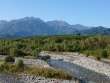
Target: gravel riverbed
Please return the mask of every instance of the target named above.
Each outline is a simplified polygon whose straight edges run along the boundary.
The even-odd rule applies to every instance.
[[[94,83],[110,83],[110,65],[102,62],[100,61],[98,61],[92,58],[85,57],[84,55],[77,53],[64,53],[60,54],[56,53],[42,52],[41,53],[42,56],[43,54],[51,56],[51,59],[49,60],[49,64],[52,66],[56,68],[60,68],[65,70],[69,72],[74,76],[75,76],[79,79],[81,79],[87,81],[88,81],[87,83],[89,83],[89,81],[91,81]]]
[[[71,80],[67,80],[53,79],[43,77],[39,77],[26,75],[20,75],[18,76],[14,75],[0,74],[0,83],[80,83],[74,80],[69,81]]]
[[[40,66],[44,67],[57,68],[62,69],[66,71],[72,75],[76,78],[81,80],[80,82],[73,80],[69,81],[69,80],[50,79],[49,78],[39,77],[24,75],[20,76],[19,78],[15,76],[9,75],[2,75],[1,73],[0,78],[0,83],[110,83],[110,64],[107,64],[103,62],[99,61],[96,60],[92,58],[86,57],[84,55],[77,53],[59,53],[45,52],[41,52],[40,55],[47,55],[51,56],[51,59],[48,60],[48,63],[42,60],[36,59],[28,59],[20,58],[16,58],[16,62],[18,59],[22,59],[26,65],[32,66],[31,65],[37,66],[41,67]],[[0,56],[1,58],[5,58],[2,56]]]
[[[4,74],[0,74],[0,83],[79,83],[78,80],[74,79],[76,80],[72,79],[74,80],[65,80],[50,78],[41,77],[26,75],[14,75]],[[52,68],[48,63],[42,60],[38,59],[33,59],[19,58],[15,58],[15,62],[20,59],[21,60],[23,60],[24,64],[28,66],[31,66],[44,67]],[[1,55],[0,58],[2,60],[6,57]]]

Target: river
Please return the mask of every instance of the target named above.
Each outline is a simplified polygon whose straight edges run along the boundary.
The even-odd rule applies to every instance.
[[[108,77],[106,75],[95,72],[91,70],[85,68],[73,63],[68,62],[61,60],[57,60],[51,59],[49,60],[48,61],[48,65],[49,63],[52,67],[62,69],[69,73],[75,77],[79,79],[80,79],[80,83],[110,83],[110,79],[108,79]]]

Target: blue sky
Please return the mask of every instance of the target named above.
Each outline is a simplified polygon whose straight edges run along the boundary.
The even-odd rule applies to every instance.
[[[69,22],[71,24],[82,24],[88,26],[97,26],[101,25],[103,26],[110,27],[110,0],[0,0],[0,20],[4,20],[3,19],[7,20],[16,19],[28,16],[31,16],[38,17],[46,21],[55,20],[63,20]]]

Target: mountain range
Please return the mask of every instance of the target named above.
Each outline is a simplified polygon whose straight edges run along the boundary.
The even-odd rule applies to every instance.
[[[70,34],[74,35],[78,34],[85,35],[94,35],[98,34],[103,35],[110,35],[110,28],[107,28],[102,26],[94,27],[90,27],[78,24],[74,25],[72,25],[64,21],[55,20],[51,21],[47,21],[47,22],[44,21],[39,18],[31,17],[25,17],[23,18],[9,21],[1,20],[0,21],[0,38],[13,37],[21,37],[34,36],[49,35],[66,35]]]

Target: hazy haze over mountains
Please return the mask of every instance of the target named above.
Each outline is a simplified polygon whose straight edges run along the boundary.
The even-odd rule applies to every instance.
[[[39,18],[30,17],[26,17],[24,18],[23,18],[15,20],[7,21],[1,20],[0,23],[0,37],[24,37],[28,36],[43,35],[57,35],[72,34],[90,35],[100,34],[104,35],[108,35],[110,34],[110,30],[109,28],[101,27],[103,26],[95,27],[89,27],[78,24],[74,25],[70,25],[70,24],[64,21],[55,20],[46,22],[42,20]]]

